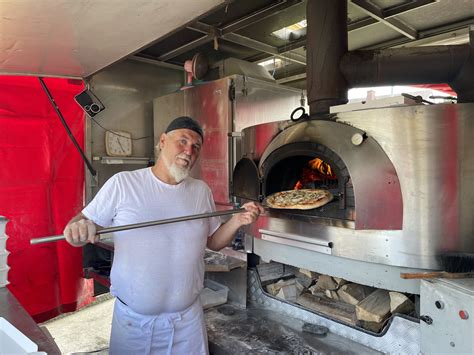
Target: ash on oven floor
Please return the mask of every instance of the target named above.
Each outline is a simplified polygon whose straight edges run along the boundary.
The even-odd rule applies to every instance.
[[[307,354],[311,353],[324,354],[342,353],[347,354],[381,354],[381,353],[353,341],[329,332],[323,337],[303,331],[304,322],[270,310],[254,309],[241,309],[228,304],[210,309],[205,312],[205,318],[208,331],[209,347],[211,354],[215,355],[228,354],[258,353],[283,354]]]

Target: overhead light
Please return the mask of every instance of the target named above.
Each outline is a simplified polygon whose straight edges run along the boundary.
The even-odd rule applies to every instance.
[[[284,40],[294,40],[306,34],[307,20],[305,19],[296,23],[278,30],[273,32],[272,31],[272,35]]]

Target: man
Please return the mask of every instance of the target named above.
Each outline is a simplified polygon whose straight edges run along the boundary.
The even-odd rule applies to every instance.
[[[264,210],[258,203],[250,202],[242,206],[248,211],[235,215],[221,226],[219,218],[203,219],[119,232],[114,234],[114,257],[111,275],[111,293],[117,297],[114,310],[109,354],[154,354],[158,353],[195,354],[208,354],[206,331],[199,296],[203,284],[205,247],[218,250],[228,245],[239,228],[254,222]],[[203,132],[199,123],[189,117],[179,117],[172,121],[160,138],[158,146],[160,150],[156,163],[153,167],[129,172],[120,172],[108,180],[88,206],[68,223],[64,231],[67,241],[74,246],[80,246],[97,241],[96,231],[98,227],[122,225],[215,211],[211,189],[202,181],[187,176],[198,158],[203,142]]]

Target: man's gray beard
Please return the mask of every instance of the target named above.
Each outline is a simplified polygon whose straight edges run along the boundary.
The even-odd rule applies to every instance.
[[[190,169],[187,167],[181,167],[179,166],[174,162],[170,164],[168,160],[164,157],[163,161],[168,170],[169,173],[177,183],[179,183],[189,176]]]

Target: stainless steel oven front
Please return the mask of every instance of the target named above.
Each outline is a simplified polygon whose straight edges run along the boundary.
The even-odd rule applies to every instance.
[[[233,195],[240,198],[260,201],[273,192],[295,188],[310,160],[319,159],[330,166],[335,178],[313,182],[312,187],[329,188],[338,198],[322,208],[306,212],[285,210],[271,211],[254,226],[250,234],[256,238],[272,241],[347,259],[407,268],[438,269],[440,265],[437,256],[446,251],[474,252],[474,140],[474,104],[443,105],[421,105],[376,109],[341,113],[329,120],[309,120],[295,123],[289,121],[260,124],[242,130],[242,157],[233,170]]]

